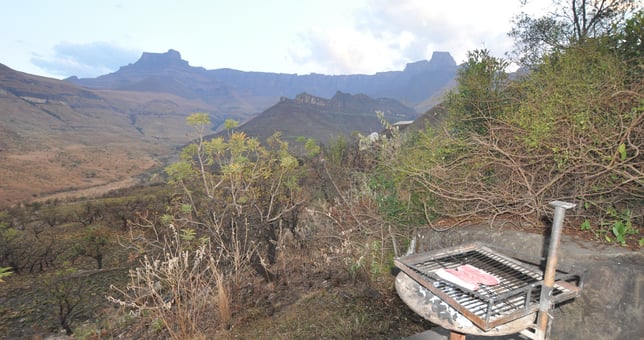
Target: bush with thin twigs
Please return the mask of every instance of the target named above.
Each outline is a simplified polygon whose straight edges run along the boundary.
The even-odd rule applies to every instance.
[[[315,230],[316,242],[326,263],[342,262],[352,283],[362,282],[373,285],[388,278],[394,257],[401,255],[407,242],[413,235],[414,227],[406,225],[386,214],[386,208],[383,204],[381,187],[373,186],[374,174],[379,168],[370,167],[357,169],[343,166],[342,162],[327,162],[320,164],[326,180],[335,191],[334,199],[306,210],[309,217],[318,217],[317,224],[327,226],[324,230]],[[376,144],[371,145],[369,150],[361,150],[362,161],[375,164],[383,164],[402,143],[403,137],[395,133],[387,140],[383,140]]]
[[[49,295],[49,303],[55,311],[58,321],[59,326],[63,328],[68,336],[74,333],[72,326],[77,320],[76,319],[83,311],[83,301],[87,298],[85,295],[85,283],[80,275],[73,269],[63,269],[56,272],[44,276],[43,285],[46,289]]]
[[[134,316],[144,319],[146,324],[158,326],[156,330],[174,339],[183,339],[204,336],[208,330],[215,332],[217,328],[228,328],[232,312],[230,305],[226,279],[218,268],[218,260],[213,256],[208,241],[196,246],[181,236],[174,227],[170,226],[172,238],[164,240],[162,247],[162,255],[155,257],[144,256],[140,266],[130,271],[130,282],[125,289],[112,287],[121,294],[117,297],[109,296],[109,300],[127,309]]]
[[[642,152],[644,119],[644,89],[641,83],[628,77],[627,65],[597,44],[589,43],[546,58],[545,63],[521,79],[501,85],[476,78],[474,84],[491,86],[495,96],[470,96],[467,86],[475,86],[468,82],[461,82],[458,93],[452,93],[450,110],[468,108],[473,111],[453,113],[443,129],[429,128],[420,134],[414,145],[398,156],[391,167],[404,189],[423,199],[413,208],[425,214],[430,225],[436,217],[449,217],[460,220],[471,220],[484,216],[492,221],[499,216],[518,218],[529,225],[542,226],[542,219],[548,216],[547,202],[555,200],[571,201],[579,204],[569,215],[598,226],[631,223],[641,225],[644,214],[642,206],[644,176]],[[472,60],[461,72],[460,77],[476,77],[479,64],[486,60]],[[628,216],[629,221],[616,221],[612,210]],[[492,79],[504,69],[499,69],[486,75]],[[470,105],[471,100],[483,102],[478,105]],[[456,105],[464,101],[470,106]]]

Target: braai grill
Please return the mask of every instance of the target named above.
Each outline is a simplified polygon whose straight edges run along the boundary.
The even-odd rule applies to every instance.
[[[543,284],[543,272],[536,266],[516,260],[491,249],[480,243],[472,243],[456,247],[407,256],[395,260],[395,265],[405,273],[485,331],[538,311],[540,306],[540,297]],[[453,269],[463,265],[470,265],[493,275],[499,280],[499,284],[487,286],[482,284],[475,290],[471,290],[442,279],[435,272],[440,269]],[[557,271],[549,303],[559,303],[578,296],[583,284],[580,275]]]

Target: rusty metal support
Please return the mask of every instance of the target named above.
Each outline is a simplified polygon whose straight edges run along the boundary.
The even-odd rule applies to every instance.
[[[560,201],[555,201],[548,203],[555,208],[551,232],[546,265],[543,280],[543,285],[541,290],[539,311],[536,330],[536,339],[541,340],[546,339],[549,334],[549,314],[552,307],[551,299],[555,278],[558,259],[558,251],[563,222],[566,210],[574,208],[576,204]]]
[[[449,336],[449,340],[464,340],[466,339],[466,335],[465,334],[453,331],[451,331]]]

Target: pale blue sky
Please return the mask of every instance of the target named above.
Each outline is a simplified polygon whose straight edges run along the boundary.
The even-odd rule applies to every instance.
[[[469,50],[486,47],[500,57],[513,46],[506,34],[511,27],[511,18],[522,10],[519,0],[441,0],[238,0],[234,1],[208,0],[169,1],[165,0],[22,0],[17,1],[1,1],[0,21],[1,63],[19,71],[57,78],[72,76],[92,77],[116,71],[118,67],[137,61],[142,52],[163,52],[174,48],[193,66],[200,66],[207,69],[232,68],[239,70],[307,74],[312,73],[335,74],[372,74],[379,71],[402,70],[406,63],[430,58],[433,51],[449,51],[460,64]],[[532,0],[542,4],[549,0]],[[540,9],[534,3],[532,9]]]

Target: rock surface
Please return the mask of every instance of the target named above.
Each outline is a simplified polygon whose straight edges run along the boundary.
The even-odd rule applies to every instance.
[[[642,301],[644,297],[644,250],[635,251],[615,246],[593,243],[562,234],[559,250],[559,267],[577,272],[588,270],[580,296],[572,301],[556,307],[553,313],[551,339],[641,339],[644,332],[644,311]],[[476,226],[455,228],[441,232],[430,229],[420,232],[418,252],[435,250],[476,241],[481,242],[507,255],[544,264],[550,237],[514,230]]]

